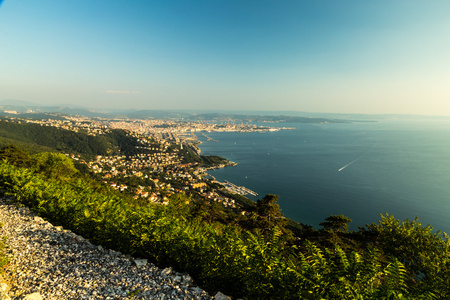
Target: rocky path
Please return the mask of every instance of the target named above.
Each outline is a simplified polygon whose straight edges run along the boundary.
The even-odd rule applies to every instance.
[[[8,292],[10,299],[24,299],[25,295],[38,292],[44,300],[56,299],[60,300],[69,299],[214,299],[204,291],[195,285],[189,275],[177,273],[168,268],[160,269],[144,260],[138,260],[126,255],[97,246],[67,230],[54,226],[31,212],[26,208],[17,208],[6,196],[0,199],[0,222],[4,224],[0,231],[0,236],[8,236],[8,251],[12,258],[11,264],[7,270],[6,274],[10,279],[12,284]],[[216,299],[223,298],[216,295]]]

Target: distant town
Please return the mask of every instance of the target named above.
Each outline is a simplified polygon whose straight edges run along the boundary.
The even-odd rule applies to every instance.
[[[197,134],[202,134],[207,140],[214,141],[206,133],[211,132],[255,132],[286,130],[293,128],[281,127],[263,127],[250,124],[228,122],[224,123],[198,122],[189,122],[152,119],[148,120],[138,119],[115,119],[93,118],[81,116],[58,116],[58,118],[37,120],[9,117],[4,121],[23,123],[34,123],[43,126],[50,126],[95,136],[105,134],[115,129],[123,130],[138,142],[142,152],[131,156],[122,155],[98,156],[88,159],[75,153],[65,153],[78,163],[86,165],[99,179],[112,188],[130,195],[135,199],[145,200],[151,203],[167,204],[171,195],[181,192],[188,194],[194,198],[199,198],[220,203],[226,207],[237,208],[236,195],[258,195],[254,191],[227,181],[221,183],[207,173],[207,169],[235,166],[235,162],[228,161],[220,157],[207,157],[210,161],[207,165],[195,159],[201,156],[200,143]],[[192,153],[197,156],[187,158]]]

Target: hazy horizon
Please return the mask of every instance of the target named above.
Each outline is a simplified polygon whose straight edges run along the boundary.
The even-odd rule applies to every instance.
[[[371,2],[349,1],[189,1],[128,1],[124,4],[118,1],[18,1],[6,0],[0,2],[0,99],[15,99],[43,105],[68,104],[100,109],[111,108],[121,109],[239,111],[281,111],[346,114],[397,114],[450,116],[450,56],[450,1],[383,1]]]

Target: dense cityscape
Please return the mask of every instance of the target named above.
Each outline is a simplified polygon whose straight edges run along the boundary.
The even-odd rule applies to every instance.
[[[205,134],[212,131],[229,132],[276,131],[290,128],[261,127],[256,125],[230,122],[220,124],[205,122],[187,122],[167,120],[112,119],[92,118],[81,116],[65,116],[57,119],[44,119],[40,120],[13,118],[6,119],[11,122],[32,123],[59,128],[76,132],[84,132],[91,136],[101,135],[116,129],[124,130],[140,144],[139,148],[144,151],[129,156],[121,155],[103,156],[99,155],[90,159],[73,153],[65,153],[79,163],[84,164],[102,181],[114,189],[130,195],[135,199],[144,199],[151,203],[167,204],[171,195],[182,192],[194,198],[217,202],[229,208],[239,208],[233,196],[250,194],[257,196],[255,192],[227,181],[220,182],[206,172],[210,168],[221,168],[237,164],[216,156],[214,161],[206,165],[191,158],[202,154],[199,146],[200,142],[196,134],[200,133],[209,140],[215,141]]]

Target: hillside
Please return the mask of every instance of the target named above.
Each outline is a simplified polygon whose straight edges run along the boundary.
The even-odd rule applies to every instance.
[[[114,138],[102,136],[92,136],[82,132],[76,132],[49,126],[42,126],[38,124],[26,123],[23,121],[13,122],[6,120],[0,120],[0,145],[4,146],[8,144],[16,144],[22,146],[27,150],[35,153],[44,150],[50,150],[60,152],[81,154],[86,156],[101,155],[105,155],[109,152],[114,150]]]
[[[380,220],[355,231],[348,231],[349,218],[341,215],[327,217],[321,225],[323,229],[315,230],[307,226],[293,226],[282,214],[275,195],[266,195],[252,205],[229,207],[220,202],[196,196],[204,193],[191,194],[166,187],[161,190],[167,200],[153,203],[146,198],[129,197],[101,183],[93,173],[81,173],[67,156],[55,153],[29,154],[16,147],[7,147],[0,150],[0,187],[5,194],[14,196],[18,203],[26,206],[43,218],[70,230],[95,244],[147,259],[162,268],[171,267],[180,272],[188,272],[201,287],[214,295],[218,290],[232,296],[253,299],[445,299],[450,296],[450,243],[446,234],[435,232],[431,226],[424,227],[416,220],[403,222],[389,215],[382,215]],[[9,131],[15,131],[17,140],[27,143],[40,140],[40,146],[59,145],[60,149],[85,149],[93,154],[96,148],[89,147],[89,139],[97,138],[82,132],[73,133],[27,124],[6,124],[0,132],[8,138],[14,139]],[[106,151],[134,153],[143,149],[141,144],[125,131],[118,130],[102,134]],[[164,167],[155,182],[159,185],[169,173],[179,174]],[[174,155],[181,152],[180,148],[166,145],[165,151],[170,151]],[[36,139],[31,133],[44,135],[42,139]],[[67,137],[76,139],[76,143],[68,142]],[[139,160],[128,160],[131,165]],[[61,139],[52,138],[50,132]],[[204,188],[215,189],[214,185]]]
[[[14,198],[4,197],[0,199],[0,221],[3,225],[0,229],[0,236],[7,236],[8,252],[11,261],[4,273],[8,278],[12,277],[10,289],[8,293],[10,297],[18,297],[37,292],[46,300],[58,300],[79,298],[101,299],[122,297],[120,299],[156,299],[164,295],[173,299],[181,299],[185,297],[192,299],[212,299],[206,293],[195,284],[189,275],[176,272],[170,268],[160,269],[145,260],[131,257],[93,244],[68,230],[55,226],[39,217],[25,207],[20,208],[14,205]],[[0,255],[0,275],[2,266]],[[2,249],[0,241],[0,254]]]

